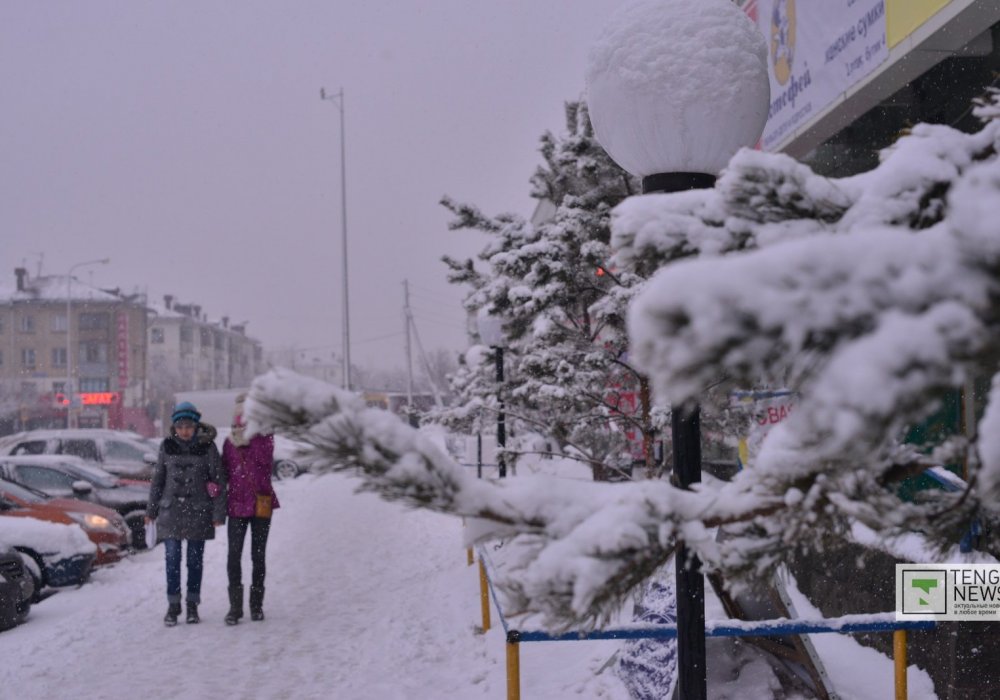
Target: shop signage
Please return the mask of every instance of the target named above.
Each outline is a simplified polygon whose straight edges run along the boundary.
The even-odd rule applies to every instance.
[[[886,31],[886,0],[758,0],[744,6],[744,10],[754,19],[767,41],[771,97],[768,120],[761,141],[763,150],[775,150],[797,130],[805,125],[888,58]]]

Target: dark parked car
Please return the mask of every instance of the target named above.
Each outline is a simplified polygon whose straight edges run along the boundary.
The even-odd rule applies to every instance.
[[[157,457],[157,451],[142,437],[133,433],[103,429],[54,429],[23,432],[3,439],[0,443],[0,453],[7,455],[68,455],[78,457],[117,476],[130,479],[150,480]]]
[[[8,629],[21,623],[27,618],[35,592],[34,583],[25,566],[21,556],[15,550],[0,548],[0,630]]]
[[[145,548],[144,516],[148,497],[148,487],[120,483],[115,476],[76,457],[52,455],[22,455],[0,457],[0,477],[38,490],[55,497],[70,497],[93,502],[112,509],[122,515],[131,532],[133,546],[138,549]]]

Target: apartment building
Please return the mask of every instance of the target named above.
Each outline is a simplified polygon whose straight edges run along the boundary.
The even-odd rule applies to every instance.
[[[343,365],[341,356],[337,353],[330,352],[329,348],[300,348],[292,346],[272,349],[265,353],[265,364],[269,367],[287,367],[300,374],[313,377],[327,383],[339,386],[343,386]]]
[[[143,421],[146,399],[146,306],[141,296],[99,289],[65,275],[39,275],[32,278],[25,268],[16,268],[14,288],[0,286],[0,417],[0,430],[5,422],[24,428],[61,426],[135,428]]]
[[[0,436],[17,430],[50,427],[104,427],[135,430],[150,435],[161,433],[154,420],[167,420],[176,392],[244,388],[265,369],[262,344],[246,334],[246,323],[231,324],[228,317],[210,320],[199,305],[175,303],[173,296],[165,295],[163,305],[148,305],[145,296],[98,288],[65,275],[30,275],[24,267],[15,269],[14,284],[0,282]]]
[[[246,334],[246,323],[231,323],[229,318],[224,316],[217,320],[210,319],[199,304],[180,303],[171,295],[165,295],[162,303],[149,306],[148,342],[150,389],[151,399],[159,404],[155,411],[159,414],[171,401],[175,392],[245,388],[264,370],[263,348],[259,341]]]

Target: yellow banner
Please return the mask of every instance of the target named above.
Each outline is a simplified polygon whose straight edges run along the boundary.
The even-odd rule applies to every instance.
[[[937,12],[950,3],[953,0],[887,0],[886,7],[886,31],[888,45],[890,49],[907,37]]]

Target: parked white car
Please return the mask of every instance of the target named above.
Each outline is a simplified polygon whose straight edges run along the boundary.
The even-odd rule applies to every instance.
[[[152,475],[152,469],[157,459],[156,451],[139,434],[105,429],[56,429],[23,432],[0,439],[0,455],[72,455],[97,465],[106,471],[123,478],[149,481]]]
[[[273,476],[278,479],[292,479],[307,471],[307,467],[296,454],[301,445],[290,439],[279,435],[274,435],[274,459]],[[218,432],[215,442],[221,453],[224,442],[231,432],[231,427],[216,428]]]

